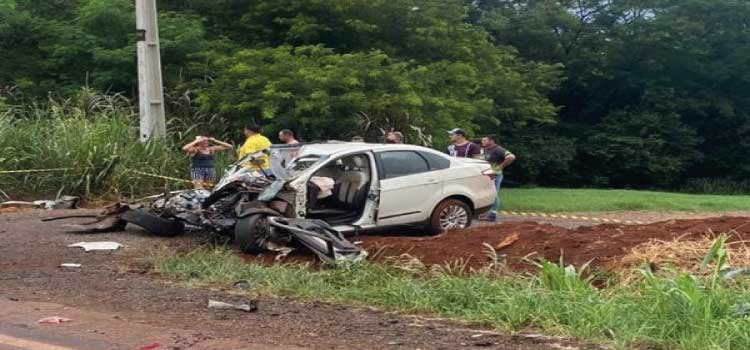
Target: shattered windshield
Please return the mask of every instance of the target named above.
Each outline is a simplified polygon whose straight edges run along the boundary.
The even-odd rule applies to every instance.
[[[306,156],[301,156],[295,159],[291,162],[287,168],[288,172],[301,172],[306,170],[312,167],[323,159],[323,157],[319,155],[304,155]]]
[[[277,177],[286,178],[293,177],[297,174],[301,173],[314,166],[320,162],[328,158],[328,155],[324,155],[318,154],[314,148],[309,146],[295,145],[273,145],[271,155],[271,164],[272,170]]]

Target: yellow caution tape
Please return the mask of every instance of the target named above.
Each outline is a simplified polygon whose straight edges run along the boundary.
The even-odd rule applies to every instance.
[[[640,225],[645,224],[645,222],[632,220],[625,220],[604,218],[600,218],[583,216],[559,214],[552,214],[537,212],[504,211],[500,211],[501,214],[506,215],[512,216],[535,217],[549,219],[557,219],[570,220],[587,221],[633,225]]]
[[[73,168],[50,168],[46,169],[37,169],[15,170],[0,170],[0,174],[7,174],[28,173],[35,173],[48,172],[67,171],[76,170]]]
[[[47,169],[35,169],[13,170],[0,170],[0,174],[15,174],[32,173],[55,172],[73,171],[77,169],[73,168],[49,168]],[[124,171],[146,176],[153,177],[173,181],[179,182],[192,183],[192,181],[184,179],[166,176],[153,174],[131,169],[127,169]]]

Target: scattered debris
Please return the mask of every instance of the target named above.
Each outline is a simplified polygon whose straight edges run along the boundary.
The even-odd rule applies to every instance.
[[[478,342],[473,343],[473,346],[478,347],[490,347],[496,344],[490,341],[480,341]]]
[[[39,200],[32,202],[37,205],[38,208],[41,208],[49,210],[53,209],[55,205],[55,201],[51,200]]]
[[[537,339],[547,341],[547,340],[558,339],[562,339],[558,337],[552,337],[547,335],[535,333],[530,333],[532,334],[523,334],[521,335],[525,338],[532,339]]]
[[[80,202],[80,197],[74,196],[63,196],[54,202],[53,209],[78,209]]]
[[[71,263],[64,263],[60,265],[60,267],[65,268],[80,268],[81,266],[81,264]]]
[[[32,202],[22,201],[8,201],[0,203],[0,208],[18,208],[41,209],[41,208],[50,210],[55,209],[77,209],[80,201],[80,197],[72,196],[64,196],[56,200],[40,200]]]
[[[494,248],[497,250],[500,250],[511,245],[517,241],[518,241],[520,237],[518,233],[514,233],[514,234],[508,236]]]
[[[250,288],[250,284],[248,281],[244,280],[239,280],[241,281],[238,281],[233,284],[233,288],[238,289],[245,290]]]
[[[235,304],[222,302],[209,299],[208,304],[208,308],[220,309],[239,310],[249,312],[257,311],[258,307],[257,305],[257,301],[252,301],[249,303]]]
[[[337,201],[317,201],[332,195],[334,179],[319,177],[313,180],[301,182],[296,180],[313,173],[315,167],[309,166],[323,159],[314,148],[308,150],[307,165],[296,170],[290,161],[302,154],[299,146],[281,146],[249,154],[228,167],[212,191],[202,190],[188,190],[147,197],[140,203],[119,203],[107,208],[103,213],[92,217],[97,220],[85,224],[65,225],[73,231],[80,233],[120,232],[128,224],[139,226],[149,233],[157,236],[170,237],[180,235],[187,229],[204,229],[230,237],[234,237],[243,252],[256,254],[268,250],[278,252],[277,259],[282,260],[290,253],[293,241],[311,250],[323,261],[333,265],[361,261],[367,256],[367,252],[349,242],[344,235],[321,218],[340,219],[364,211],[364,202],[351,210],[337,207],[353,205]],[[349,179],[355,173],[366,178],[368,173],[356,160],[339,160],[336,175]],[[318,211],[314,220],[283,218],[292,203],[301,208]],[[267,158],[270,154],[272,175],[243,166]],[[306,196],[308,202],[298,203],[307,186],[318,190],[315,195]],[[367,191],[362,185],[356,190],[365,196]],[[76,217],[81,216],[70,216],[44,220],[46,221]],[[296,181],[301,183],[290,186]]]
[[[80,215],[80,214],[46,218],[41,221],[45,222],[76,218],[93,218],[93,221],[82,224],[67,224],[62,226],[69,228],[70,232],[75,233],[98,233],[122,231],[128,223],[119,216],[137,206],[126,205],[120,203],[116,203],[106,207],[99,215]]]
[[[48,317],[38,320],[39,325],[40,324],[58,324],[72,321],[72,319],[56,316],[50,316],[52,317]]]
[[[33,209],[40,208],[40,205],[33,202],[17,201],[8,201],[0,203],[0,208],[26,208]]]
[[[136,349],[139,350],[152,350],[160,347],[162,345],[159,343],[153,343],[145,345],[144,345]]]
[[[108,218],[98,219],[88,223],[82,224],[66,224],[62,226],[68,228],[71,233],[104,233],[108,232],[124,230],[126,222],[117,217],[106,217]]]
[[[116,250],[123,246],[119,243],[115,242],[81,242],[69,245],[68,247],[79,247],[83,248],[86,252],[90,251],[99,250]]]

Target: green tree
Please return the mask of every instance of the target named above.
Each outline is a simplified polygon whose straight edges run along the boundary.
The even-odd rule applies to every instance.
[[[238,123],[245,121],[270,122],[277,127],[290,126],[302,131],[304,137],[311,139],[350,136],[360,123],[359,117],[371,118],[378,122],[392,121],[427,126],[432,133],[444,129],[457,122],[470,123],[473,115],[488,114],[492,108],[491,99],[477,98],[476,72],[464,65],[447,63],[413,67],[406,63],[397,61],[378,51],[366,53],[336,54],[333,50],[319,46],[306,46],[298,47],[282,46],[275,48],[242,50],[231,56],[218,58],[215,65],[215,76],[211,84],[198,91],[198,103],[208,111],[230,115]],[[458,80],[450,86],[445,83],[452,78]]]
[[[639,187],[675,185],[684,181],[684,174],[691,164],[701,160],[702,154],[695,149],[700,141],[694,130],[683,124],[678,115],[674,113],[660,114],[645,112],[616,111],[604,118],[601,123],[594,127],[592,134],[582,141],[582,161],[580,166],[593,181],[616,186],[635,186]]]

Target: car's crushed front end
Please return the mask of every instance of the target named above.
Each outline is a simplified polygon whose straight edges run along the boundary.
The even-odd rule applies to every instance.
[[[159,236],[172,236],[180,234],[185,230],[207,230],[232,237],[244,252],[275,251],[287,254],[297,242],[311,250],[325,263],[335,263],[361,260],[367,256],[366,252],[350,242],[324,221],[298,218],[298,210],[305,210],[305,202],[296,194],[297,189],[288,185],[290,181],[303,175],[324,157],[306,150],[304,146],[289,146],[283,145],[249,155],[228,167],[222,177],[212,191],[199,189],[179,191],[146,198],[139,203],[117,203],[117,210],[109,208],[90,225],[78,225],[73,228],[78,232],[115,230],[124,228],[125,224],[131,223]],[[271,177],[252,165],[268,155],[271,159]],[[98,225],[104,221],[112,223],[108,228]]]

